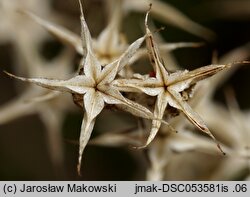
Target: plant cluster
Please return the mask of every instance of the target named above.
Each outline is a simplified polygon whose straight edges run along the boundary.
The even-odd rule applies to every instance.
[[[9,39],[13,39],[21,49],[30,78],[17,76],[9,72],[5,71],[10,77],[43,87],[39,88],[32,85],[25,89],[18,98],[0,108],[0,123],[2,124],[24,115],[38,113],[47,129],[51,160],[56,168],[64,163],[63,143],[61,131],[66,111],[76,110],[74,103],[79,107],[83,115],[79,140],[75,143],[79,145],[77,172],[84,175],[84,161],[89,159],[83,155],[87,145],[118,147],[134,147],[131,152],[145,152],[148,162],[146,180],[191,179],[231,180],[242,170],[247,169],[248,173],[244,178],[249,179],[250,135],[250,130],[247,117],[239,109],[232,89],[227,89],[228,110],[213,101],[213,95],[218,86],[242,64],[249,64],[249,61],[241,61],[248,58],[249,44],[234,50],[228,57],[213,60],[212,64],[191,70],[170,67],[167,58],[171,59],[170,51],[185,47],[203,47],[201,43],[190,42],[170,43],[161,42],[158,34],[162,29],[156,30],[148,24],[149,17],[151,13],[181,28],[206,39],[213,40],[215,36],[213,32],[197,24],[169,5],[156,0],[151,3],[146,0],[134,1],[130,0],[116,1],[106,1],[111,14],[109,22],[97,38],[92,38],[88,25],[85,19],[82,4],[79,0],[80,12],[81,34],[80,36],[63,27],[47,21],[27,10],[18,8],[18,13],[33,20],[39,24],[57,39],[71,46],[75,51],[65,49],[57,58],[49,62],[44,61],[38,54],[35,43],[38,43],[35,32],[34,38],[15,39],[15,35],[10,35]],[[133,115],[138,123],[127,125],[125,129],[121,126],[117,131],[104,132],[91,138],[91,135],[99,116],[105,110],[112,112],[123,111]],[[144,26],[144,35],[129,44],[120,32],[122,13],[131,10],[144,11],[145,15]],[[203,162],[210,158],[214,162],[218,158],[222,160],[211,174],[208,162]],[[80,56],[77,70],[73,70],[72,60],[75,52]],[[147,73],[136,72],[136,67],[148,67],[151,71]],[[199,178],[194,174],[197,170],[194,161],[204,160],[199,165]],[[185,165],[184,171],[178,169],[181,165]],[[28,29],[22,29],[22,32],[13,32],[21,34]],[[43,36],[49,36],[44,31]],[[24,72],[17,71],[20,75]],[[7,9],[4,5],[1,9]]]

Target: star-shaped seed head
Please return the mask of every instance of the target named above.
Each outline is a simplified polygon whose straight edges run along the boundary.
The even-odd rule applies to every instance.
[[[146,38],[146,36],[141,37],[131,44],[125,52],[116,60],[103,67],[93,52],[92,39],[86,22],[83,14],[81,2],[79,1],[81,13],[81,36],[82,42],[83,60],[80,65],[80,73],[71,79],[63,80],[40,78],[26,78],[18,77],[6,72],[9,76],[41,86],[49,89],[73,94],[74,100],[83,108],[84,116],[82,123],[79,144],[78,172],[80,175],[80,169],[83,152],[90,138],[95,122],[97,115],[102,111],[106,104],[110,104],[118,106],[123,110],[127,111],[137,116],[149,119],[155,119],[153,113],[143,106],[124,97],[112,84],[117,75],[128,63],[131,58],[136,52]]]
[[[200,81],[213,75],[222,70],[231,66],[232,65],[212,65],[206,66],[190,71],[186,70],[182,71],[177,71],[173,73],[168,72],[160,55],[157,44],[154,40],[153,35],[148,27],[147,23],[148,17],[150,10],[146,14],[145,20],[145,24],[147,36],[146,40],[147,44],[148,52],[150,61],[154,69],[155,77],[149,77],[143,80],[139,79],[117,79],[112,84],[122,91],[143,92],[151,96],[157,96],[154,111],[154,116],[158,119],[162,119],[167,107],[171,107],[176,109],[184,113],[188,120],[193,124],[200,130],[210,136],[216,143],[220,151],[224,153],[220,147],[219,143],[216,140],[200,116],[191,108],[187,102],[189,98],[189,94],[188,94],[195,84]],[[153,120],[151,129],[150,134],[144,146],[143,147],[147,146],[155,137],[161,125],[161,122],[157,120]]]

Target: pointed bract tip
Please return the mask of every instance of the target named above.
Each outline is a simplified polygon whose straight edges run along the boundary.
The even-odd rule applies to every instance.
[[[222,149],[219,143],[217,143],[217,146],[220,151],[223,155],[227,155],[226,154]]]
[[[246,60],[241,63],[245,64],[250,64],[250,61],[248,60]]]
[[[133,146],[134,149],[138,149],[137,150],[146,148],[148,146],[147,142],[145,145],[139,146]]]
[[[3,72],[10,77],[15,78],[16,78],[16,76],[4,70]]]
[[[145,19],[145,24],[146,28],[148,28],[148,24],[147,26],[148,20],[148,16],[151,10],[152,4],[151,2],[149,5],[149,8],[146,14]]]
[[[83,9],[81,0],[78,0],[80,8],[81,16],[82,18],[83,16]]]
[[[19,77],[4,70],[3,72],[9,76],[9,77],[17,79],[24,81],[28,81],[28,79],[21,77]]]
[[[235,65],[248,64],[250,65],[250,61],[246,60],[242,61],[236,61],[231,63],[225,64],[225,67],[230,67]]]

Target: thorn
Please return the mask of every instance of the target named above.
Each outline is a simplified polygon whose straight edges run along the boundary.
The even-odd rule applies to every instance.
[[[7,75],[12,78],[16,78],[15,75],[12,74],[4,70],[3,72]]]
[[[204,127],[199,127],[200,129],[213,139],[214,142],[216,143],[217,147],[223,155],[227,155],[226,154],[222,149],[219,143],[213,135],[208,128]]]
[[[148,27],[147,22],[148,24],[148,16],[151,10],[152,4],[151,2],[149,5],[149,8],[146,14],[145,21],[145,26]]]
[[[226,67],[230,67],[235,65],[248,64],[250,65],[250,61],[246,60],[242,61],[238,61],[226,64],[225,65]]]
[[[138,150],[142,149],[147,148],[147,143],[146,145],[138,146],[133,146],[133,148]]]
[[[226,154],[222,149],[219,143],[217,143],[217,146],[218,148],[225,157]]]
[[[78,1],[79,3],[81,14],[82,17],[83,15],[83,10],[81,0]]]
[[[29,83],[29,79],[21,77],[19,77],[4,70],[3,72],[10,77],[16,79],[23,81],[27,81],[26,82],[28,81]]]

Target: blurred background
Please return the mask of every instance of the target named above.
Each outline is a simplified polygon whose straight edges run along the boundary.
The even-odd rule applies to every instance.
[[[0,175],[0,180],[145,180],[145,175],[148,164],[144,151],[126,147],[120,148],[111,148],[89,145],[85,150],[82,169],[82,177],[77,176],[76,168],[78,155],[78,140],[82,117],[81,110],[72,104],[60,104],[60,130],[63,143],[63,164],[56,167],[51,159],[46,130],[47,128],[41,120],[46,119],[46,112],[40,112],[47,107],[40,103],[36,103],[32,109],[36,109],[39,104],[39,109],[31,111],[24,110],[23,115],[18,115],[18,107],[11,112],[18,117],[12,120],[1,122],[4,113],[0,114]],[[42,1],[36,0],[0,0],[0,110],[4,110],[4,106],[13,101],[17,100],[31,85],[12,79],[2,72],[4,70],[22,76],[31,76],[38,77],[40,73],[32,75],[30,66],[38,64],[41,70],[55,64],[61,64],[59,57],[66,51],[66,55],[70,56],[68,63],[72,70],[71,75],[77,67],[80,57],[73,48],[65,45],[46,32],[43,28],[26,16],[20,13],[15,9],[28,9],[42,18],[65,27],[80,35],[79,7],[77,0],[46,0]],[[187,1],[177,0],[164,0],[169,4],[197,23],[213,31],[217,35],[210,40],[201,38],[156,17],[150,17],[150,24],[154,23],[156,29],[164,26],[165,30],[159,32],[166,42],[203,42],[204,46],[197,48],[187,48],[175,50],[172,54],[178,65],[186,69],[192,69],[211,64],[213,51],[217,50],[218,58],[238,47],[245,46],[249,47],[245,53],[249,53],[250,45],[250,0],[191,0]],[[250,79],[250,70],[248,66],[242,66],[226,81],[219,87],[214,98],[225,106],[224,88],[229,86],[233,88],[237,96],[237,100],[242,110],[250,110],[250,95],[249,91]],[[108,23],[107,0],[83,0],[84,12],[92,37],[96,38]],[[131,115],[121,112],[112,112],[106,110],[97,118],[93,136],[104,131],[119,129],[120,125],[129,128],[136,125],[136,119]],[[124,15],[122,20],[121,31],[130,43],[144,33],[144,20],[145,12],[133,10]],[[70,105],[72,109],[65,109],[66,105]],[[53,112],[54,103],[49,107]],[[66,99],[71,100],[71,94]],[[40,77],[47,77],[42,73]]]

